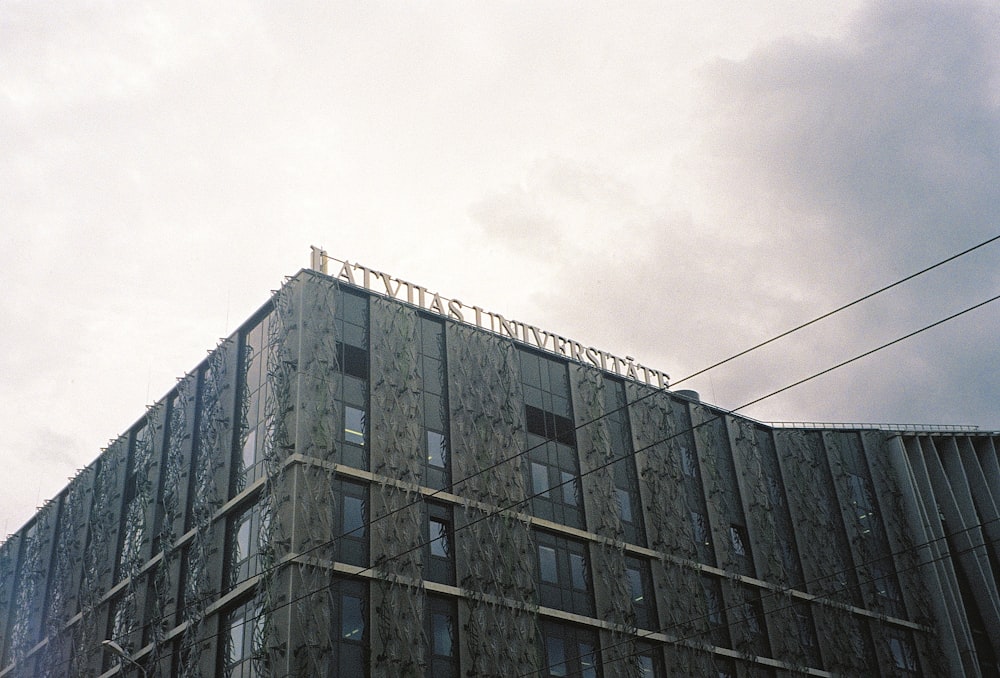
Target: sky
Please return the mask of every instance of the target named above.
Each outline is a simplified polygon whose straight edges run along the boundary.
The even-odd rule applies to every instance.
[[[995,243],[768,347],[682,383],[682,377],[1000,233],[1000,12],[992,3],[941,1],[477,2],[40,2],[12,0],[0,6],[0,462],[0,538],[14,531],[200,361],[309,259],[309,246],[661,370],[711,403],[732,409],[1000,293],[1000,243]],[[740,412],[762,421],[965,424],[1000,430],[999,301]]]

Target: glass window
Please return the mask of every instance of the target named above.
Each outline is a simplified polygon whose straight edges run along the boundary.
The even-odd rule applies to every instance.
[[[650,565],[647,560],[634,557],[626,557],[625,563],[630,592],[631,601],[635,617],[636,626],[640,628],[654,630],[658,629]]]
[[[659,650],[648,643],[638,642],[636,645],[636,655],[639,671],[640,678],[663,678],[665,672],[663,667],[662,656]]]
[[[444,558],[451,558],[448,528],[446,523],[436,518],[430,518],[430,551],[432,555]]]
[[[573,588],[579,590],[587,590],[586,569],[586,561],[583,553],[570,553],[569,557],[571,576],[571,580]]]
[[[541,580],[547,582],[558,582],[556,552],[554,548],[540,545],[538,548],[539,558],[539,564]]]
[[[450,616],[436,612],[431,614],[431,620],[433,640],[432,646],[434,654],[448,656],[453,655],[453,621]]]
[[[265,315],[259,323],[245,333],[241,358],[239,441],[237,456],[234,462],[232,495],[237,494],[266,474],[266,465],[269,423],[267,405],[271,400],[271,389],[268,377],[268,354],[271,348],[269,339],[270,315]]]
[[[336,383],[332,385],[338,401],[334,409],[335,416],[339,416],[341,428],[335,441],[335,461],[357,468],[368,469],[367,436],[367,414],[369,391],[368,300],[367,295],[357,294],[341,288],[335,308],[336,364],[331,379]]]
[[[360,379],[364,380],[368,378],[368,352],[363,348],[338,342],[338,358],[344,374]]]
[[[604,383],[605,416],[610,436],[611,452],[615,459],[611,467],[615,488],[615,496],[625,540],[632,544],[645,545],[645,532],[642,516],[638,477],[636,467],[624,384],[621,380],[605,376]]]
[[[565,624],[548,621],[543,621],[540,625],[542,636],[543,663],[542,676],[556,677],[598,678],[602,675],[600,658],[597,652],[597,634],[592,630]]]
[[[574,527],[584,528],[583,505],[580,489],[578,458],[576,450],[575,431],[570,404],[568,375],[565,363],[553,360],[528,351],[520,351],[521,374],[525,403],[525,422],[527,433],[529,483],[532,489],[531,507],[534,516]]]
[[[270,675],[264,644],[266,625],[266,617],[255,602],[250,601],[234,609],[224,616],[221,649],[222,655],[223,675],[234,678],[263,678]]]
[[[909,639],[901,636],[891,636],[888,641],[890,651],[895,667],[909,673],[915,674],[917,670],[917,663],[916,654],[913,646]]]
[[[426,647],[426,678],[456,678],[460,675],[458,663],[457,640],[457,615],[454,601],[438,596],[428,596],[425,618],[427,642]]]
[[[360,596],[345,594],[342,599],[341,614],[341,638],[348,640],[361,641],[364,635],[365,623],[363,609],[363,602]]]
[[[538,561],[539,601],[541,605],[589,616],[593,614],[593,600],[586,544],[564,537],[539,531],[535,533]]]
[[[565,644],[563,638],[559,637],[546,637],[547,665],[547,669],[550,676],[566,676],[568,672],[566,660]]]
[[[528,435],[530,480],[532,491],[532,511],[536,517],[583,529],[583,505],[579,484],[580,480],[575,449]]]
[[[445,435],[437,431],[427,430],[427,463],[432,466],[439,468],[445,468],[447,465],[447,448]]]
[[[365,502],[362,497],[350,496],[344,496],[343,500],[344,512],[343,529],[345,533],[352,533],[360,536],[364,534],[365,527],[364,518]]]
[[[365,484],[344,480],[334,480],[334,491],[336,507],[334,518],[334,540],[336,547],[337,560],[354,565],[363,566],[368,565],[368,515],[367,511],[368,489]]]
[[[720,646],[728,647],[730,642],[722,601],[721,583],[719,579],[703,573],[701,580],[705,606],[705,613],[704,618],[713,643]]]
[[[620,518],[624,522],[632,522],[633,520],[632,502],[627,489],[617,488],[615,490],[616,501],[619,509]]]
[[[341,579],[333,582],[329,590],[329,600],[333,615],[333,651],[332,664],[334,668],[333,675],[358,677],[362,678],[367,675],[367,649],[368,644],[367,605],[367,586],[360,581]]]
[[[229,527],[230,535],[228,562],[228,586],[233,587],[259,574],[263,568],[262,553],[269,539],[269,515],[261,503],[256,502],[231,518]]]
[[[537,462],[531,462],[530,466],[531,470],[532,484],[532,489],[534,494],[539,497],[549,497],[549,488],[548,469],[544,464]]]
[[[578,486],[578,481],[575,474],[564,471],[560,471],[560,484],[563,496],[563,503],[569,505],[578,506],[580,502]]]
[[[455,580],[452,512],[449,506],[435,503],[427,502],[425,506],[427,532],[425,536],[424,571],[424,578],[430,581],[446,584],[454,584]]]
[[[732,549],[735,556],[742,557],[746,557],[747,554],[745,528],[735,525],[730,525],[730,533]]]
[[[421,316],[420,321],[420,342],[421,358],[418,365],[422,382],[423,414],[423,425],[425,429],[426,459],[424,466],[424,481],[426,486],[436,489],[446,489],[450,486],[447,384],[445,334],[443,321]]]
[[[360,408],[349,406],[345,406],[344,411],[344,440],[350,443],[363,446],[365,443],[366,431],[365,412]]]

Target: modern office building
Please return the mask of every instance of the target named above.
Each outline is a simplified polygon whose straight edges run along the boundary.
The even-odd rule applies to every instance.
[[[357,265],[335,262],[316,250],[312,270],[302,270],[0,548],[0,676],[86,676],[531,677],[1000,676],[1000,540],[998,431],[769,426],[701,403],[693,393],[669,391],[666,374]]]

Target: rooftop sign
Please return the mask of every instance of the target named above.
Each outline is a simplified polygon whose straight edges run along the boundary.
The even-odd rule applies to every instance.
[[[668,388],[669,377],[666,373],[638,364],[632,357],[620,358],[610,353],[545,331],[533,326],[485,310],[477,306],[465,304],[459,300],[447,298],[420,286],[358,264],[331,258],[324,250],[312,247],[311,269],[380,295],[407,303],[449,319],[478,327],[536,348],[565,357],[578,363],[590,365],[657,388]],[[336,264],[335,272],[330,270],[329,262]]]

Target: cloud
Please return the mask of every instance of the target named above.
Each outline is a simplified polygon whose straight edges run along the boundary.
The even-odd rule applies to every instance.
[[[729,186],[738,191],[740,185],[805,212],[817,212],[826,218],[827,229],[841,231],[844,244],[897,246],[908,261],[924,251],[955,247],[994,230],[1000,202],[1000,100],[996,97],[998,53],[995,37],[1000,26],[1000,12],[975,2],[875,3],[858,16],[852,32],[844,40],[819,42],[783,41],[759,50],[742,62],[721,62],[708,69],[710,104],[715,124],[710,149],[739,172]],[[819,234],[837,239],[836,233]]]
[[[607,171],[606,183],[622,186],[603,202],[602,220],[587,219],[582,238],[573,242],[573,215],[592,213],[591,191],[566,192],[558,181],[539,180],[536,166],[519,189],[518,200],[547,215],[546,229],[573,243],[574,255],[547,259],[554,281],[538,294],[550,320],[672,372],[676,379],[993,235],[1000,221],[1000,102],[995,94],[1000,52],[992,37],[999,26],[997,11],[978,3],[874,3],[860,13],[846,33],[837,39],[782,39],[758,49],[742,60],[714,62],[703,69],[704,96],[699,131],[703,156],[690,160],[710,207],[686,212],[669,186],[654,200],[639,198],[626,174]],[[1000,394],[994,332],[998,310],[989,307],[750,409],[752,416],[774,420],[976,423],[998,427],[995,406]],[[703,377],[688,385],[732,408],[923,326],[999,292],[998,252],[987,250]],[[581,317],[613,319],[609,327],[595,329]],[[501,229],[486,229],[489,236],[522,246]]]
[[[847,298],[914,271],[996,234],[1000,219],[1000,101],[996,95],[1000,61],[996,38],[1000,13],[983,3],[921,2],[873,4],[857,16],[853,29],[842,40],[818,42],[782,41],[759,50],[741,62],[721,62],[707,69],[710,116],[709,143],[726,187],[813,255],[814,266],[797,280],[822,298]],[[986,420],[996,426],[997,371],[993,333],[998,310],[989,307],[928,334],[867,363],[872,377],[861,392],[860,403],[893,418],[922,416],[949,421]],[[850,324],[833,325],[844,344],[880,343],[985,299],[998,291],[997,253],[986,250],[866,307]]]

